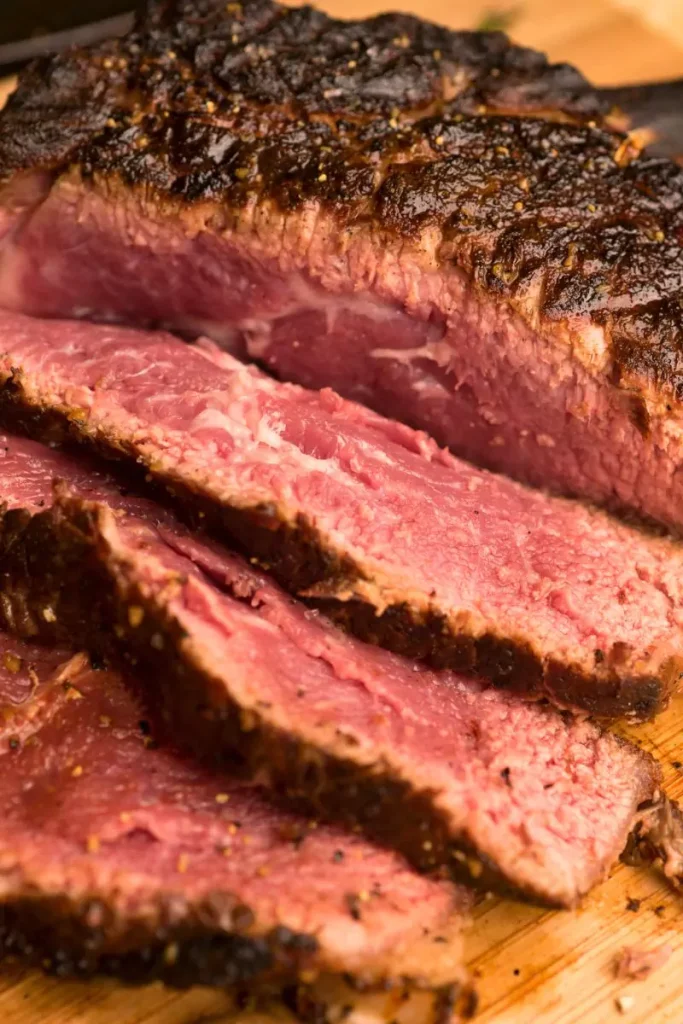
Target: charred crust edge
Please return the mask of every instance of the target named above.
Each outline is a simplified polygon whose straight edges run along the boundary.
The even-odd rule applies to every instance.
[[[190,907],[184,921],[167,926],[132,921],[122,932],[118,921],[103,900],[89,900],[77,905],[66,896],[24,895],[19,891],[5,899],[0,907],[0,954],[3,958],[18,957],[24,963],[34,964],[49,974],[65,978],[87,978],[99,975],[113,976],[129,984],[146,984],[157,979],[172,987],[185,988],[197,984],[223,987],[263,979],[291,976],[306,967],[314,957],[317,944],[313,936],[295,935],[286,929],[275,929],[260,938],[214,928],[201,917],[211,917],[211,908]],[[98,928],[87,924],[95,906],[102,920]],[[118,927],[117,941],[112,943],[106,934],[110,926]]]

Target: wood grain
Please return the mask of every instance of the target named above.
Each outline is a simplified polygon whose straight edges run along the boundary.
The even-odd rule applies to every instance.
[[[481,999],[476,1021],[481,1024],[677,1024],[683,1023],[683,902],[655,874],[619,867],[576,913],[553,913],[494,899],[483,900],[477,908],[468,944],[470,965],[476,977]],[[683,2],[671,0],[572,0],[568,3],[545,0],[399,0],[391,5],[458,27],[474,27],[490,9],[516,8],[512,34],[522,42],[547,50],[554,59],[575,62],[598,83],[615,83],[683,75]],[[108,982],[84,984],[59,982],[8,965],[0,974],[0,1016],[12,1024],[198,1024],[271,1024],[292,1019],[281,1007],[265,1007],[258,1012],[235,1009],[229,995],[198,989],[177,995],[157,985],[131,991]],[[671,764],[683,759],[683,697],[658,722],[633,732],[633,736],[663,761],[671,794],[683,798],[683,773]],[[669,961],[647,981],[625,983],[614,978],[613,963],[619,952],[630,944],[654,949],[667,942],[675,949]],[[425,1015],[422,1002],[399,1010],[389,996],[366,1000],[356,1024],[392,1020],[422,1024]],[[372,0],[329,0],[321,5],[338,16],[363,16],[376,10]],[[617,1007],[616,998],[633,999],[623,1014]],[[628,898],[640,901],[637,912],[627,909]]]

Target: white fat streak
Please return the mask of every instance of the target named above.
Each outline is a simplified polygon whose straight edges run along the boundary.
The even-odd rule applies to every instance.
[[[236,401],[224,408],[207,408],[194,418],[188,430],[191,434],[206,430],[222,432],[239,443],[241,459],[258,448],[261,459],[268,463],[282,465],[283,457],[290,456],[297,470],[321,472],[331,476],[341,474],[339,462],[335,457],[323,458],[304,453],[284,439],[284,423],[276,417],[260,413],[255,422],[250,422],[249,410],[242,402]]]
[[[269,395],[278,388],[289,387],[296,391],[302,390],[295,385],[277,385],[253,366],[245,364],[219,348],[209,340],[202,338],[196,349],[208,360],[234,373],[230,383],[230,392],[239,396],[238,401],[222,412],[220,408],[224,403],[221,395],[217,396],[216,408],[204,411],[193,422],[193,426],[202,417],[211,412],[228,415],[240,431],[241,439],[248,442],[252,436],[257,443],[261,442],[276,450],[285,448],[296,453],[300,466],[308,468],[317,468],[327,472],[330,464],[340,469],[339,459],[332,457],[325,459],[307,455],[283,438],[285,427],[282,420],[261,414],[256,431],[247,422],[243,400],[245,393],[261,393]],[[354,443],[362,452],[376,461],[389,465],[393,464],[393,459],[378,446],[357,437]],[[431,457],[433,442],[417,431],[419,450]],[[225,429],[225,421],[213,420],[207,415],[198,427]],[[247,431],[242,430],[246,423]]]
[[[402,349],[386,348],[379,348],[371,350],[370,355],[377,359],[390,359],[407,365],[416,360],[421,359],[432,361],[442,368],[449,369],[454,357],[454,348],[448,341],[432,341],[418,347]]]
[[[289,296],[286,303],[273,309],[271,313],[257,318],[246,318],[238,323],[238,327],[250,338],[250,353],[256,356],[262,355],[268,345],[273,323],[301,313],[315,311],[324,313],[327,333],[333,333],[338,317],[349,312],[381,324],[401,314],[401,311],[386,303],[363,294],[325,292],[319,286],[315,287],[301,275],[293,275],[288,281]]]
[[[245,318],[235,323],[225,324],[211,320],[193,319],[184,320],[181,326],[190,333],[196,335],[206,335],[228,350],[236,347],[242,334],[248,338],[250,356],[260,359],[269,348],[273,325],[286,318],[313,311],[324,312],[327,333],[333,333],[340,314],[349,312],[377,323],[384,323],[404,314],[399,308],[364,294],[326,292],[319,287],[314,286],[301,275],[293,275],[288,281],[288,302],[279,305],[270,312],[265,311],[259,318]],[[179,324],[169,324],[169,329],[176,329]],[[87,310],[78,315],[89,315]]]
[[[581,328],[572,339],[572,347],[576,356],[585,367],[597,373],[603,372],[610,361],[609,345],[605,330],[598,325],[582,324]]]

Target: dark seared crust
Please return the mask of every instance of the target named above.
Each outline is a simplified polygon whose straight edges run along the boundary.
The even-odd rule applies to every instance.
[[[13,101],[3,112],[3,129],[0,133],[0,180],[14,170],[37,167],[56,167],[68,162],[81,145],[89,144],[106,126],[108,107],[118,95],[114,74],[105,83],[101,76],[101,62],[82,53],[65,59],[57,57],[43,59],[24,71]],[[99,49],[104,56],[112,47],[107,44]]]
[[[571,65],[550,65],[542,54],[511,44],[502,33],[454,32],[408,15],[388,14],[361,21],[339,22],[310,7],[286,8],[269,0],[251,0],[227,4],[222,0],[153,0],[128,38],[37,62],[22,76],[19,88],[8,105],[0,149],[0,174],[24,167],[61,165],[68,159],[81,160],[81,147],[89,141],[96,147],[120,134],[103,132],[109,116],[118,121],[127,114],[151,113],[152,121],[162,117],[161,109],[206,119],[207,110],[222,120],[234,105],[245,101],[255,108],[244,127],[249,135],[259,119],[274,128],[321,116],[363,122],[404,112],[409,118],[450,105],[452,111],[520,110],[582,120],[603,118],[610,107]],[[130,130],[124,144],[135,146],[138,135]]]
[[[295,596],[310,595],[307,601],[362,639],[409,657],[417,658],[438,669],[448,668],[488,680],[497,686],[534,698],[547,698],[559,706],[582,710],[606,720],[628,717],[631,721],[647,721],[664,709],[679,682],[675,665],[663,669],[660,676],[633,676],[619,661],[619,644],[587,674],[577,666],[564,664],[526,643],[491,632],[476,637],[462,628],[455,633],[453,623],[437,612],[424,613],[404,603],[390,605],[380,614],[372,603],[347,598],[349,586],[370,579],[362,567],[330,547],[303,514],[293,523],[283,521],[274,505],[245,508],[220,506],[177,482],[158,481],[151,465],[143,470],[136,466],[137,454],[116,438],[103,439],[90,434],[86,423],[54,410],[33,407],[22,390],[20,371],[0,385],[0,422],[10,429],[19,429],[47,443],[77,440],[90,446],[108,459],[123,457],[128,470],[139,473],[138,484],[162,501],[170,502],[193,527],[208,531],[238,548],[246,557],[252,558]]]
[[[270,788],[293,809],[325,818],[333,806],[335,819],[350,828],[360,827],[373,838],[400,850],[419,871],[436,872],[485,890],[495,888],[548,906],[572,906],[584,895],[578,892],[561,903],[549,900],[541,888],[523,887],[476,847],[468,833],[455,834],[445,815],[440,813],[432,797],[398,778],[380,761],[367,768],[347,753],[349,740],[340,734],[333,749],[314,747],[295,734],[276,727],[256,710],[242,708],[200,660],[175,617],[135,583],[127,580],[108,551],[101,529],[102,507],[82,499],[63,496],[51,509],[33,516],[21,510],[5,512],[0,527],[0,561],[3,567],[0,620],[22,636],[82,643],[98,656],[121,663],[148,677],[163,681],[163,701],[156,694],[149,711],[162,734],[170,721],[188,737],[199,757],[249,777],[267,778]],[[653,764],[642,754],[641,799],[653,791]],[[133,629],[127,612],[131,606],[144,608],[142,622]],[[47,623],[41,613],[47,605],[55,610],[55,621]]]
[[[287,983],[287,976],[306,963],[306,954],[315,949],[315,940],[280,927],[262,940],[215,933],[203,924],[159,931],[157,935],[135,937],[140,944],[134,952],[102,952],[98,947],[107,927],[106,906],[92,901],[80,908],[73,908],[63,896],[50,902],[36,901],[26,897],[0,907],[0,958],[18,958],[23,965],[34,965],[57,978],[86,979],[95,976],[110,976],[131,986],[161,981],[167,986],[183,989],[198,985],[235,989],[236,1009],[268,1008],[274,999],[280,1000],[303,1022],[322,1024],[328,1020],[327,1011],[340,1012],[337,1002],[323,1002],[325,987]],[[434,990],[428,1024],[451,1024],[454,1011],[467,1000],[471,988],[456,983]],[[347,975],[343,982],[344,1005],[352,1005],[370,986]],[[410,979],[389,983],[392,989],[403,987],[406,1001],[416,991]],[[87,928],[83,922],[95,912],[100,915],[100,928]],[[277,963],[288,968],[282,976],[272,966]]]
[[[319,201],[345,225],[367,225],[380,234],[414,236],[435,223],[443,234],[435,256],[462,269],[482,290],[529,313],[529,302],[548,321],[584,318],[607,329],[615,383],[628,374],[670,385],[677,398],[683,397],[683,169],[666,160],[637,154],[622,137],[593,125],[609,126],[608,105],[573,68],[549,65],[541,55],[511,45],[501,33],[454,33],[406,15],[385,15],[363,22],[337,22],[310,7],[287,9],[265,0],[224,5],[223,0],[158,0],[127,39],[37,63],[27,72],[0,122],[0,180],[21,169],[63,169],[75,163],[85,177],[107,178],[183,204],[207,199],[222,204],[215,224],[225,224],[251,200],[270,201],[291,212],[305,201]]]
[[[321,601],[315,603],[330,617],[353,633],[368,641],[408,657],[417,658],[438,669],[447,668],[491,681],[495,686],[527,696],[549,699],[560,707],[580,709],[595,717],[606,719],[627,717],[640,722],[655,717],[667,704],[676,686],[677,675],[663,682],[656,677],[620,677],[617,665],[603,665],[599,675],[588,676],[549,657],[542,660],[530,645],[516,644],[492,632],[476,637],[464,633],[455,635],[446,619],[437,613],[418,617],[414,609],[405,604],[391,606],[379,616],[371,605],[357,601]]]
[[[568,116],[598,118],[607,108],[578,71],[567,65],[549,65],[543,54],[511,44],[501,32],[454,32],[409,15],[392,13],[358,21],[340,22],[309,6],[289,10],[267,0],[250,0],[225,6],[221,0],[163,0],[151,3],[148,18],[141,21],[140,32],[146,43],[150,24],[158,34],[159,51],[170,47],[183,56],[200,75],[211,75],[231,97],[244,98],[264,106],[277,105],[307,114],[352,115],[372,117],[395,110],[420,110],[458,95],[462,100],[462,109],[484,106],[502,109],[556,110]]]
[[[247,982],[254,978],[275,978],[304,968],[313,959],[318,944],[312,936],[294,934],[283,927],[262,938],[226,933],[209,923],[215,914],[210,906],[188,908],[183,923],[150,929],[145,922],[132,923],[128,930],[122,931],[120,921],[112,919],[112,911],[105,903],[94,899],[76,907],[65,895],[49,899],[32,897],[30,891],[24,896],[20,895],[0,906],[0,956],[19,956],[24,963],[33,964],[56,976],[85,978],[97,975],[110,975],[128,983],[141,984],[159,980],[170,986],[182,988],[197,984],[222,987]],[[120,949],[110,941],[112,931],[120,936]],[[240,912],[246,921],[251,916],[247,907],[240,907]],[[97,925],[88,924],[97,919]]]

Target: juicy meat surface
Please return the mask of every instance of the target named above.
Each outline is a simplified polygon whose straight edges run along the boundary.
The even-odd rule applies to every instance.
[[[446,867],[482,885],[512,888],[544,903],[569,906],[606,874],[624,846],[641,802],[651,800],[660,779],[651,757],[594,726],[463,679],[450,672],[438,673],[342,634],[318,614],[287,598],[271,580],[219,546],[190,534],[164,509],[126,493],[84,461],[8,435],[0,443],[2,496],[9,507],[1,528],[2,614],[14,630],[55,640],[66,635],[105,653],[123,650],[154,689],[154,703],[168,712],[172,729],[206,758],[234,761],[241,772],[266,781],[282,796],[315,815],[333,815],[400,849],[422,870]],[[50,480],[61,479],[58,503],[51,508]]]
[[[138,463],[219,534],[229,537],[268,568],[292,591],[313,600],[362,637],[429,662],[491,679],[494,683],[606,717],[646,718],[661,708],[681,677],[683,549],[671,540],[650,537],[582,505],[551,497],[458,461],[424,436],[326,391],[319,393],[278,383],[209,344],[189,346],[169,335],[75,322],[39,321],[6,313],[0,322],[0,417],[39,435],[55,436],[59,428],[104,453]]]
[[[406,975],[439,987],[461,978],[459,936],[468,895],[412,873],[399,858],[347,833],[274,808],[259,789],[203,767],[167,744],[155,744],[143,704],[113,671],[94,671],[84,656],[42,647],[0,634],[0,796],[4,813],[0,846],[0,948],[4,954],[20,954],[62,975],[102,972],[133,980],[160,978],[172,984],[231,984],[258,978],[296,979],[300,972],[347,971],[370,982]]]
[[[2,118],[0,136],[1,221],[0,304],[39,315],[115,318],[205,334],[290,380],[337,391],[420,428],[472,461],[533,483],[637,512],[678,528],[682,523],[681,359],[683,263],[683,168],[637,152],[629,140],[610,131],[610,118],[595,91],[572,68],[550,66],[538,55],[512,46],[499,34],[453,33],[402,14],[343,24],[309,8],[288,9],[266,0],[248,0],[231,9],[220,0],[153,1],[128,39],[41,62],[27,72]]]

